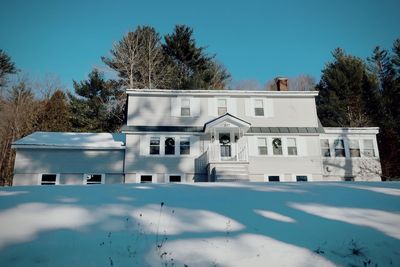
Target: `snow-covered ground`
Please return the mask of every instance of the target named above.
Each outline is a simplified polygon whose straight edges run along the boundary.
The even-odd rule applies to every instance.
[[[400,183],[259,183],[137,184],[82,186],[41,186],[4,188],[0,189],[0,266],[203,266],[400,266]]]

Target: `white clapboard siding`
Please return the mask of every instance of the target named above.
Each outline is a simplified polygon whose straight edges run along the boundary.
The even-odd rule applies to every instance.
[[[148,135],[141,135],[140,138],[140,155],[149,155],[149,151],[150,139]]]
[[[252,104],[251,105],[252,101],[250,98],[246,98],[245,101],[245,114],[247,117],[251,117],[254,116],[254,109],[251,108]]]
[[[267,117],[272,117],[274,116],[274,112],[273,99],[267,98],[266,100],[265,98],[264,104],[266,111],[265,113]]]
[[[171,100],[171,116],[175,117],[179,117],[181,114],[180,115],[181,109],[180,111],[181,105],[181,99],[177,97],[172,97]]]
[[[190,98],[191,108],[191,116],[196,117],[200,116],[200,98]]]
[[[296,140],[298,143],[298,155],[301,156],[306,156],[308,155],[307,148],[307,141],[306,137],[302,136],[300,138],[299,136]]]
[[[218,115],[217,108],[217,98],[209,98],[208,101],[208,115],[214,117]]]
[[[256,156],[258,155],[258,151],[257,136],[248,136],[248,150],[249,156]]]
[[[232,115],[236,116],[237,114],[237,106],[236,99],[231,97],[227,99],[227,109],[228,113],[230,113]]]

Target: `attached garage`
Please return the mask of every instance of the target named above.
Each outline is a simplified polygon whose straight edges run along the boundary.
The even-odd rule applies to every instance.
[[[74,133],[36,132],[13,143],[13,147],[17,152],[15,161],[13,185],[35,185],[80,184],[117,183],[124,183],[125,134],[97,133]]]

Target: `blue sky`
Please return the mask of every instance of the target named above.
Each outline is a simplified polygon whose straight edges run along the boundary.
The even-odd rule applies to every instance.
[[[301,74],[310,74],[318,80],[325,63],[331,59],[331,51],[337,47],[343,47],[348,53],[365,58],[370,55],[375,45],[391,48],[393,41],[400,36],[400,1],[396,0],[329,0],[233,1],[185,1],[181,0],[155,1],[68,0],[64,1],[46,0],[0,0],[0,47],[10,55],[19,68],[34,78],[40,78],[47,74],[57,75],[65,86],[71,88],[73,79],[78,81],[84,79],[93,67],[103,66],[99,57],[108,54],[113,42],[119,40],[128,30],[133,30],[139,25],[152,25],[162,34],[170,33],[176,24],[185,24],[193,27],[196,40],[200,46],[207,46],[208,52],[217,54],[217,59],[225,65],[232,75],[233,80],[257,80],[263,84],[276,76],[283,75],[291,77]]]

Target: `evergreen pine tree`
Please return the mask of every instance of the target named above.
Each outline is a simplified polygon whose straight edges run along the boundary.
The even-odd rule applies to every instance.
[[[115,114],[112,113],[115,109],[116,101],[116,96],[115,85],[113,82],[105,80],[101,72],[95,69],[89,74],[88,79],[80,82],[74,81],[74,85],[75,93],[79,96],[76,96],[70,93],[68,94],[70,102],[71,112],[71,118],[72,128],[76,131],[101,132],[105,131],[107,132],[116,130],[122,123],[115,119]]]
[[[57,89],[52,95],[48,101],[44,101],[44,105],[41,118],[41,122],[39,125],[41,131],[47,131],[64,132],[71,131],[71,123],[70,118],[71,120],[70,108],[67,97],[63,91]]]

